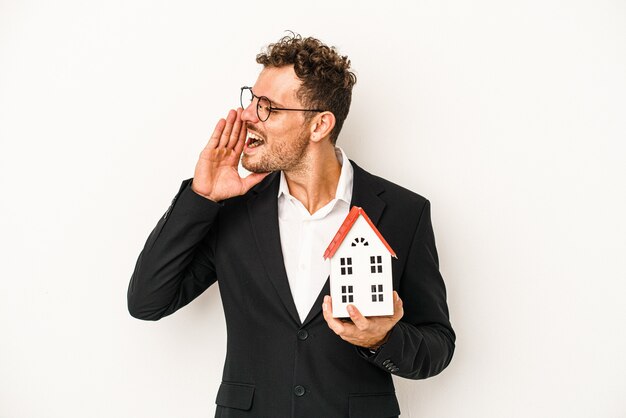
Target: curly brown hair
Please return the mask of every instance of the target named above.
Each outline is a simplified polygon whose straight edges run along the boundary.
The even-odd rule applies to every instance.
[[[316,38],[311,37],[303,38],[299,35],[292,32],[291,34],[282,38],[277,42],[268,45],[265,51],[257,55],[256,62],[266,67],[280,67],[293,64],[295,73],[302,83],[297,95],[302,104],[310,108],[324,109],[334,113],[336,122],[330,136],[332,144],[336,143],[340,131],[349,111],[352,93],[352,88],[356,82],[356,76],[350,69],[350,61],[347,56],[340,56],[334,47],[329,47]],[[315,116],[311,113],[306,113],[308,122]]]

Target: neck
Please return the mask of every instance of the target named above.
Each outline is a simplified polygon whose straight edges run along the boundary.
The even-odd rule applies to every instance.
[[[316,143],[312,143],[304,159],[302,166],[296,170],[284,171],[290,194],[300,201],[311,215],[330,202],[335,196],[338,183],[341,171],[341,166],[335,153],[334,145],[328,143],[322,144]],[[344,161],[344,164],[350,162]]]

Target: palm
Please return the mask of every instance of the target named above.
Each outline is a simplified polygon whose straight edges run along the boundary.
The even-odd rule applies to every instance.
[[[237,170],[238,158],[240,154],[236,155],[234,150],[225,148],[209,149],[205,148],[201,154],[195,169],[194,178],[194,187],[197,193],[207,196],[211,195],[216,196],[228,195],[229,191],[240,192],[243,187],[243,182]]]
[[[246,130],[241,119],[241,110],[235,111],[231,110],[226,118],[219,121],[208,143],[201,153],[196,167],[192,184],[192,189],[197,193],[212,200],[217,201],[244,194],[253,186],[262,180],[268,174],[252,174],[242,179],[238,172],[237,167],[246,138]]]

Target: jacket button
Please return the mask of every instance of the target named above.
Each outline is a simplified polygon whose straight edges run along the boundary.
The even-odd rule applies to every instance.
[[[399,371],[400,369],[398,367],[394,367],[391,371],[391,372],[395,373]]]
[[[298,385],[294,387],[294,394],[299,397],[303,396],[305,393],[305,389],[303,386],[299,385]]]
[[[383,366],[388,366],[386,365],[390,363],[390,359],[386,359],[383,363],[382,362]]]
[[[297,337],[298,339],[303,341],[307,339],[309,335],[307,331],[303,329],[297,332]]]

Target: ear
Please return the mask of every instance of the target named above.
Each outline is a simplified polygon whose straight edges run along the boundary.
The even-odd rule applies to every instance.
[[[313,119],[310,126],[310,140],[314,142],[319,142],[325,138],[329,136],[335,125],[336,121],[334,114],[331,112],[326,111],[321,113],[314,118]]]

